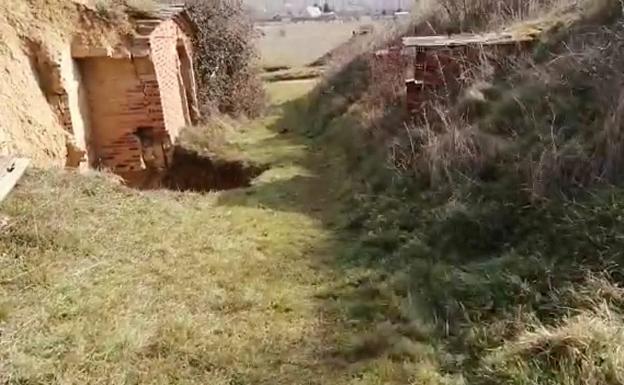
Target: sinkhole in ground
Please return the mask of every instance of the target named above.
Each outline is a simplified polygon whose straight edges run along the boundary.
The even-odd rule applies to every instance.
[[[176,146],[171,164],[167,170],[146,170],[134,175],[123,176],[129,186],[143,190],[164,189],[179,191],[206,192],[249,187],[255,178],[268,169],[267,165],[252,164],[239,160],[229,160],[210,157],[182,147]]]

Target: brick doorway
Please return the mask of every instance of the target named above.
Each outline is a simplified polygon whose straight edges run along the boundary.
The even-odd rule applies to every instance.
[[[140,142],[136,134],[138,127],[153,127],[154,135],[167,134],[164,128],[163,115],[160,99],[160,93],[153,64],[148,58],[121,59],[105,58],[86,58],[79,62],[87,91],[91,125],[91,136],[88,146],[93,156],[91,163],[92,167],[109,169],[117,173],[139,171],[145,168]]]

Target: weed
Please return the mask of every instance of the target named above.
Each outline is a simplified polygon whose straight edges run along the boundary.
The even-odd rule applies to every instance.
[[[96,0],[94,6],[99,16],[113,24],[127,24],[129,16],[136,17],[153,17],[158,7],[157,3],[153,0]]]
[[[122,0],[97,0],[95,3],[95,8],[98,15],[103,19],[113,24],[122,24],[128,21],[128,17],[125,11],[125,6]]]
[[[621,270],[622,193],[620,159],[620,76],[612,71],[620,66],[621,25],[568,30],[562,42],[540,46],[539,58],[524,57],[513,63],[479,62],[465,80],[433,95],[424,116],[405,125],[391,125],[387,115],[400,97],[397,80],[373,78],[376,70],[370,56],[355,55],[337,67],[312,95],[308,112],[319,117],[306,127],[327,146],[339,147],[348,160],[353,186],[343,229],[356,239],[336,264],[346,278],[365,272],[368,279],[355,285],[365,293],[360,296],[337,284],[331,299],[347,305],[343,315],[358,329],[343,351],[348,360],[382,363],[396,369],[400,363],[413,362],[406,377],[417,383],[465,382],[480,384],[596,384],[622,382],[619,342],[622,333]],[[457,14],[465,28],[480,28],[532,13],[529,3],[498,3],[515,6],[483,20],[457,2]],[[482,5],[487,2],[464,2],[467,7]],[[413,326],[414,333],[402,332]]]

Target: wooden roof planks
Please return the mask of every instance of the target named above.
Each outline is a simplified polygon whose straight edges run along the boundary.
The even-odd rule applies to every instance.
[[[23,158],[7,157],[0,156],[0,202],[4,200],[12,190],[23,175],[30,163],[28,159]]]
[[[515,44],[530,42],[535,40],[535,36],[528,34],[514,34],[507,32],[491,32],[493,33],[475,34],[437,35],[425,36],[411,36],[403,38],[403,47],[413,47],[427,49],[431,49],[447,47],[453,47],[474,45],[478,46]]]
[[[538,32],[529,30],[512,32],[508,31],[471,34],[464,33],[460,34],[404,37],[402,41],[403,45],[403,55],[412,58],[409,70],[412,74],[406,82],[407,109],[415,116],[421,113],[425,102],[429,95],[425,90],[440,87],[447,87],[452,83],[457,85],[462,82],[470,81],[470,68],[472,64],[486,61],[495,66],[499,65],[501,58],[516,56],[529,48],[538,37]]]

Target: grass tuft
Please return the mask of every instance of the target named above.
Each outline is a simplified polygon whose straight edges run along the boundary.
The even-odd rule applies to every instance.
[[[624,378],[623,364],[624,360],[620,347],[624,337],[624,326],[621,321],[621,316],[613,313],[605,306],[564,320],[561,324],[552,327],[534,326],[534,330],[529,330],[485,359],[485,367],[479,374],[483,384],[507,382],[522,384],[541,383],[564,384],[595,384],[620,383]]]

